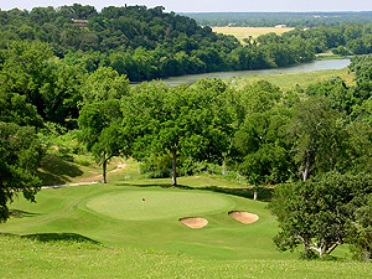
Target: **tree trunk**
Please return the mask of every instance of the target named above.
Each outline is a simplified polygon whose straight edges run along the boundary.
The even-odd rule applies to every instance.
[[[103,165],[103,170],[102,177],[103,177],[102,181],[105,185],[107,182],[107,162],[115,155],[109,156],[106,158],[105,157],[106,153],[104,153],[103,158],[103,162],[102,167]]]
[[[258,193],[257,189],[254,189],[254,200],[255,202],[258,198]]]
[[[105,159],[104,158],[103,165],[103,174],[102,172],[103,179],[102,181],[105,185],[107,182],[107,176],[106,178],[107,172],[107,161],[109,160]]]
[[[173,154],[172,161],[172,186],[177,186],[177,174],[176,170],[177,156],[177,150],[176,145],[172,150],[172,156]]]
[[[305,166],[303,171],[302,172],[303,178],[303,182],[306,182],[309,176],[310,167],[311,163],[310,162],[311,154],[309,153],[307,153],[306,158]]]

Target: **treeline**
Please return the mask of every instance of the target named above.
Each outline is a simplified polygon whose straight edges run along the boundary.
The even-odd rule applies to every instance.
[[[247,70],[282,67],[313,60],[316,54],[331,49],[342,55],[371,53],[371,24],[352,24],[310,29],[299,28],[282,36],[272,34],[264,35],[256,39],[248,38],[243,46],[235,37],[214,33],[210,27],[198,25],[194,19],[172,13],[165,13],[163,7],[148,9],[144,6],[107,7],[98,13],[94,7],[75,4],[71,6],[63,6],[56,9],[49,7],[45,8],[39,7],[29,11],[15,9],[8,11],[0,11],[0,47],[2,51],[0,63],[5,61],[4,53],[13,41],[37,41],[47,43],[55,56],[72,66],[79,66],[83,72],[93,73],[99,66],[111,67],[121,75],[126,75],[131,82],[135,82],[188,74],[223,71]]]
[[[217,12],[209,13],[205,12],[199,13],[182,13],[182,14],[191,18],[195,19],[198,24],[204,26],[223,26],[256,27],[273,27],[279,25],[285,25],[289,27],[293,27],[302,26],[310,28],[320,26],[334,26],[359,23],[368,24],[372,24],[372,11],[366,11],[364,12],[278,12],[274,13],[256,12]]]

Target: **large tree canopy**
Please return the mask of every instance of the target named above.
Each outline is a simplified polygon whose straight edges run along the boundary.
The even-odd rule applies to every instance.
[[[369,203],[368,197],[372,192],[372,176],[365,173],[360,173],[357,175],[346,174],[342,175],[336,172],[331,172],[305,182],[286,184],[278,187],[275,192],[275,196],[270,205],[271,210],[278,218],[279,226],[282,230],[275,238],[275,242],[279,249],[284,250],[289,249],[293,251],[298,245],[303,245],[306,256],[310,256],[312,251],[316,251],[320,256],[331,253],[337,246],[346,243],[352,243],[357,241],[356,234],[363,234],[363,228],[366,228],[366,222],[364,209]],[[366,247],[364,244],[359,247]],[[370,246],[370,241],[366,241]]]
[[[133,139],[133,156],[142,161],[154,154],[161,156],[169,155],[172,159],[172,185],[177,185],[176,175],[177,157],[198,161],[203,160],[218,162],[222,157],[223,152],[226,152],[229,145],[228,134],[232,117],[224,103],[229,92],[225,84],[219,80],[203,80],[189,88],[183,85],[173,88],[166,87],[164,84],[156,83],[142,84],[133,89],[130,95],[123,98],[122,107],[124,133],[130,134]]]
[[[0,122],[0,221],[6,221],[9,217],[9,210],[7,205],[17,193],[23,193],[24,197],[30,201],[34,201],[35,195],[39,189],[41,182],[36,175],[36,171],[41,159],[42,152],[41,145],[35,133],[35,129],[32,127],[21,127],[13,123]]]
[[[107,177],[106,167],[109,160],[114,156],[119,156],[124,154],[124,152],[128,152],[128,143],[123,135],[120,125],[122,117],[120,111],[120,101],[116,99],[109,99],[109,100],[88,104],[83,107],[79,116],[78,123],[82,133],[81,134],[80,140],[86,144],[89,151],[91,151],[96,161],[102,164],[103,170],[103,183],[107,182]]]

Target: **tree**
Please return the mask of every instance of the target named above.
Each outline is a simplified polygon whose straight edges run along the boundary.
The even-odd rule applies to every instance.
[[[119,156],[128,151],[128,146],[120,126],[121,119],[120,106],[120,101],[116,99],[111,99],[109,100],[85,105],[80,112],[78,123],[81,130],[81,138],[80,140],[86,143],[88,151],[91,151],[97,162],[102,163],[102,169],[103,183],[107,183],[107,162],[114,156]]]
[[[310,257],[314,251],[321,257],[327,254],[331,254],[336,247],[344,243],[349,243],[353,244],[357,241],[355,236],[359,235],[355,232],[356,226],[359,233],[363,233],[360,227],[364,227],[362,220],[366,220],[362,217],[358,216],[366,205],[366,201],[365,197],[371,194],[372,190],[372,176],[365,173],[360,173],[356,175],[346,174],[343,175],[336,172],[329,172],[317,178],[310,179],[304,182],[285,184],[276,188],[274,197],[270,204],[271,211],[277,216],[281,230],[278,235],[273,239],[279,249],[284,251],[288,249],[292,251],[299,245],[303,245],[305,256]],[[354,239],[350,238],[354,235]]]
[[[37,108],[37,113],[45,119],[45,101],[40,91],[48,74],[46,70],[46,63],[52,56],[52,52],[48,45],[44,43],[36,42],[21,41],[19,42],[11,42],[6,52],[6,59],[2,67],[0,78],[2,92],[15,93],[26,96],[26,100]]]
[[[19,193],[22,193],[24,197],[32,202],[35,202],[35,196],[41,185],[41,180],[37,177],[36,172],[42,157],[43,151],[40,143],[35,133],[35,128],[27,126],[23,127],[11,123],[0,122],[0,168],[1,172],[0,179],[0,221],[4,222],[8,219],[10,214],[7,203],[12,201],[13,197]]]
[[[261,81],[246,87],[241,91],[237,93],[237,103],[233,105],[237,115],[238,127],[234,137],[233,145],[237,152],[234,157],[234,168],[246,176],[249,182],[254,188],[254,199],[257,199],[259,185],[266,183],[276,183],[285,181],[290,174],[290,162],[283,137],[280,130],[289,122],[290,116],[290,111],[279,103],[281,91],[276,87],[265,81]]]
[[[226,151],[229,145],[228,133],[231,116],[226,110],[224,103],[228,92],[227,86],[220,80],[202,80],[188,89],[185,85],[172,88],[167,87],[163,84],[156,83],[142,84],[134,88],[129,96],[123,99],[122,105],[123,119],[123,125],[125,132],[130,134],[133,139],[133,156],[137,159],[143,161],[152,154],[159,156],[170,155],[172,162],[172,185],[177,186],[177,163],[179,158],[188,158],[198,161],[205,160],[215,162],[221,161],[222,153]]]
[[[355,214],[356,220],[354,229],[349,238],[349,240],[355,245],[351,246],[351,250],[354,254],[354,257],[359,260],[366,261],[370,261],[372,258],[372,194],[365,196],[365,201],[364,205],[357,209]]]
[[[237,168],[240,172],[248,178],[249,183],[254,186],[254,201],[258,196],[258,188],[260,184],[282,183],[291,177],[291,162],[289,154],[287,151],[288,147],[283,139],[282,130],[288,123],[290,119],[290,114],[289,109],[277,107],[264,112],[247,115],[243,124],[234,136],[234,145],[239,152],[239,156],[244,158],[238,159]]]
[[[82,90],[83,104],[88,104],[96,102],[100,102],[111,99],[119,99],[123,96],[127,94],[129,90],[129,81],[125,75],[119,75],[117,71],[114,70],[110,67],[100,67],[88,76],[86,80],[85,85],[80,89]]]
[[[343,144],[347,136],[345,128],[346,126],[341,113],[327,107],[327,101],[323,98],[309,98],[294,107],[293,117],[287,128],[289,141],[292,142],[292,153],[299,172],[304,182],[312,175],[337,169],[342,161],[341,159],[344,154],[343,149]]]

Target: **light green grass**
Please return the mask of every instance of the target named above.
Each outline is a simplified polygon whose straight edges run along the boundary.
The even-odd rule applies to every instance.
[[[95,198],[87,202],[86,205],[89,209],[113,218],[123,220],[134,220],[138,221],[160,219],[175,219],[208,213],[224,211],[228,210],[235,205],[232,199],[227,196],[213,193],[188,191],[156,189],[155,191],[142,190],[129,192],[123,191],[112,192]]]
[[[38,195],[36,205],[25,202],[23,198],[17,198],[11,206],[15,215],[6,223],[0,225],[0,247],[2,254],[0,258],[0,278],[320,278],[367,278],[370,265],[352,262],[347,247],[336,250],[337,261],[298,261],[299,254],[281,253],[277,251],[271,239],[277,232],[277,224],[274,217],[267,211],[265,202],[256,202],[247,198],[209,191],[225,189],[234,192],[240,193],[241,184],[223,180],[220,176],[200,176],[178,178],[182,188],[169,187],[170,179],[126,181],[108,184],[42,190]],[[257,214],[260,218],[256,223],[245,225],[238,222],[227,215],[229,210],[245,210]],[[208,219],[208,226],[201,229],[191,229],[178,222],[179,217],[194,214]],[[146,209],[152,209],[162,216],[158,218]],[[139,216],[133,219],[124,216],[130,213]],[[144,197],[150,205],[141,205]],[[1,235],[1,233],[10,234],[15,236]]]
[[[19,279],[34,278],[155,278],[165,279],[170,278],[283,278],[303,279],[334,278],[338,279],[359,278],[370,278],[370,264],[351,262],[309,261],[293,260],[277,260],[267,259],[257,260],[253,259],[229,260],[214,260],[198,259],[178,254],[169,254],[149,249],[123,248],[110,248],[88,243],[79,243],[63,241],[41,242],[29,239],[22,239],[6,236],[0,236],[0,249],[2,253],[0,259],[0,278],[15,278]]]
[[[276,219],[267,211],[267,203],[246,198],[251,196],[251,192],[242,184],[226,180],[221,176],[205,175],[178,178],[179,188],[169,187],[171,179],[143,179],[138,170],[138,163],[131,160],[125,161],[115,158],[110,167],[109,180],[116,182],[105,185],[95,185],[42,190],[37,196],[37,204],[32,204],[19,197],[11,204],[12,218],[6,223],[0,225],[0,278],[268,278],[367,278],[370,273],[370,265],[351,261],[347,247],[338,247],[335,252],[336,261],[299,261],[299,253],[279,253],[271,240],[278,230]],[[62,171],[57,175],[70,181],[91,180],[100,174],[94,165],[86,168],[66,166],[67,174]],[[241,224],[227,215],[230,210],[244,210],[257,214],[260,219],[255,223],[248,225]],[[194,216],[207,218],[209,222],[204,229],[190,229],[179,222],[179,218]],[[74,176],[77,169],[83,174]],[[114,165],[118,164],[122,165],[122,170]],[[265,198],[264,192],[260,197]]]
[[[319,83],[330,79],[334,77],[340,77],[350,86],[354,84],[354,79],[355,75],[349,72],[347,68],[339,70],[328,70],[309,72],[278,74],[262,75],[243,77],[237,77],[229,79],[228,83],[238,88],[241,88],[248,84],[254,83],[260,80],[265,80],[279,87],[283,90],[286,91],[294,89],[298,85],[305,90],[308,85]]]
[[[240,197],[207,191],[178,189],[150,186],[145,187],[125,186],[117,186],[112,184],[75,187],[44,190],[37,195],[38,204],[30,204],[21,199],[15,201],[11,207],[19,212],[26,212],[18,218],[13,218],[6,223],[1,225],[0,231],[22,235],[50,233],[77,234],[99,242],[110,247],[133,247],[158,250],[170,253],[179,253],[199,258],[219,259],[264,258],[269,257],[279,259],[282,255],[277,253],[271,239],[277,230],[275,220],[265,208],[267,203],[256,202]],[[244,225],[227,216],[230,210],[247,210],[260,216],[259,222],[249,225]],[[209,223],[207,227],[199,230],[192,230],[179,222],[179,218],[197,215],[208,219]],[[253,243],[261,243],[259,248],[253,254],[249,254]],[[144,196],[151,203],[147,205],[139,204]],[[171,201],[172,194],[176,200]],[[287,255],[290,259],[296,256]],[[108,207],[103,207],[101,201]]]

